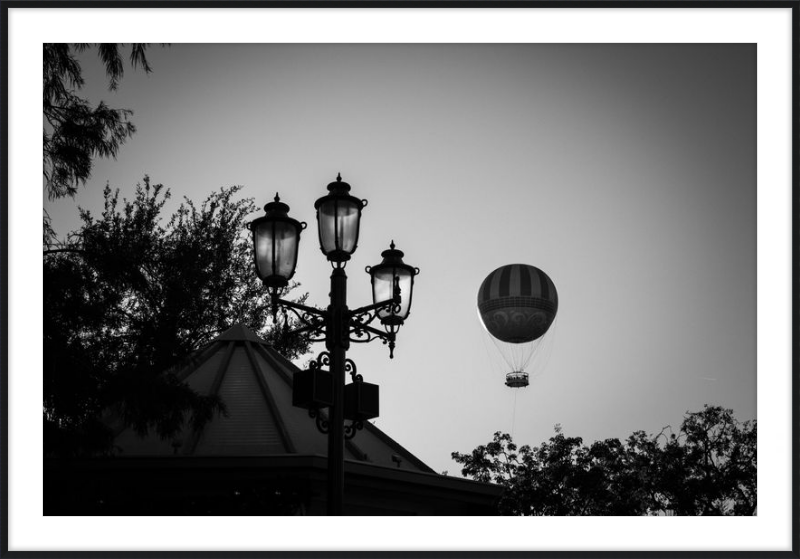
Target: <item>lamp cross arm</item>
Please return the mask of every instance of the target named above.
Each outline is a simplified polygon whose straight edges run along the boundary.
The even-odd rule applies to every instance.
[[[399,294],[390,299],[369,305],[364,306],[350,311],[350,317],[357,317],[361,315],[367,314],[373,311],[389,308],[393,305],[399,304],[400,302]]]
[[[395,341],[395,334],[393,333],[383,331],[368,325],[355,322],[351,322],[352,331],[357,335],[360,333],[366,333],[370,335],[367,340],[351,339],[351,341],[361,342],[364,341],[370,341],[373,339],[378,338],[391,342]]]
[[[390,358],[393,358],[393,353],[395,345],[396,336],[396,332],[386,332],[370,326],[365,323],[362,323],[355,320],[350,320],[350,334],[349,341],[359,343],[365,343],[377,339],[382,339],[384,344],[388,344],[390,352]]]
[[[309,323],[304,326],[294,329],[288,332],[287,335],[292,336],[302,334],[308,332],[313,335],[315,333],[319,334],[319,332],[324,328],[325,324],[324,322],[318,322],[314,323]],[[311,341],[324,341],[324,338],[316,339],[311,338]]]
[[[306,314],[318,317],[322,319],[326,319],[328,314],[326,310],[323,310],[279,298],[276,298],[272,300],[274,305],[301,311]]]
[[[296,335],[308,332],[312,336],[316,334],[319,335],[328,322],[329,312],[311,307],[302,304],[284,300],[275,297],[272,301],[274,319],[277,320],[277,307],[280,306],[284,308],[284,320],[288,323],[287,310],[292,312],[303,325],[288,332],[289,335]],[[311,341],[320,341],[322,340],[312,338]]]

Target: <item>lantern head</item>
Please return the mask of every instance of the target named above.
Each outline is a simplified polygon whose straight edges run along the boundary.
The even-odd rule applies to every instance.
[[[248,227],[253,233],[254,252],[256,271],[258,276],[266,286],[276,289],[287,286],[289,281],[294,274],[297,262],[300,234],[307,224],[296,220],[288,216],[289,206],[281,202],[277,192],[274,201],[264,205],[265,215],[251,222]]]
[[[329,194],[318,199],[315,203],[318,224],[320,247],[329,260],[339,267],[343,266],[357,248],[361,211],[368,201],[356,198],[349,194],[350,185],[342,181],[339,173],[336,180],[328,185]]]
[[[409,314],[412,301],[414,278],[420,270],[403,262],[404,253],[396,248],[392,240],[389,249],[382,252],[383,261],[378,265],[366,268],[367,273],[371,275],[373,294],[373,302],[377,303],[393,299],[395,295],[395,287],[399,288],[400,302],[379,310],[377,314],[388,333],[396,333]]]

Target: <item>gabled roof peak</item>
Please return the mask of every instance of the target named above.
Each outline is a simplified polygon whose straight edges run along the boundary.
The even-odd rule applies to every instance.
[[[214,342],[221,341],[249,341],[257,343],[268,343],[262,339],[252,330],[243,324],[237,323],[224,332],[214,340]]]
[[[216,414],[198,430],[187,421],[180,433],[171,440],[161,439],[156,432],[140,438],[132,428],[123,428],[116,437],[115,444],[120,456],[169,456],[173,455],[214,457],[225,456],[254,457],[293,455],[327,456],[328,437],[320,432],[306,409],[293,406],[292,375],[300,370],[291,361],[277,353],[273,347],[244,324],[235,324],[197,353],[181,371],[178,377],[199,395],[219,397],[226,407],[226,413]],[[345,442],[345,460],[401,470],[434,473],[432,469],[371,423],[366,422],[355,439]]]

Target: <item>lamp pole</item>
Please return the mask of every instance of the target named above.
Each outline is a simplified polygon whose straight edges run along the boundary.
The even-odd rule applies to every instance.
[[[329,314],[333,319],[326,329],[326,347],[331,353],[331,373],[333,377],[333,404],[330,408],[329,416],[328,449],[328,494],[327,499],[328,515],[337,516],[342,514],[344,485],[344,397],[346,352],[349,347],[346,323],[347,308],[346,303],[346,289],[347,277],[343,268],[333,268],[331,276],[331,302]]]
[[[316,201],[320,248],[332,265],[330,303],[326,310],[322,310],[279,298],[279,292],[287,286],[295,271],[300,235],[306,224],[288,217],[289,207],[276,195],[275,200],[265,206],[266,214],[248,224],[253,234],[256,273],[266,287],[270,289],[273,319],[277,319],[278,306],[282,308],[285,318],[290,310],[303,325],[289,334],[307,334],[311,341],[324,341],[327,351],[320,353],[307,370],[295,373],[293,380],[293,405],[308,409],[310,417],[315,419],[317,428],[328,437],[327,515],[341,515],[343,511],[345,440],[353,437],[363,426],[364,421],[378,416],[378,386],[363,381],[362,375],[357,374],[355,363],[346,356],[351,342],[368,342],[378,338],[388,345],[392,359],[397,333],[410,311],[414,279],[420,270],[403,263],[403,252],[396,249],[393,240],[389,249],[382,252],[383,261],[379,265],[365,268],[372,278],[373,304],[351,311],[347,306],[347,278],[344,268],[357,246],[361,212],[368,202],[349,195],[350,185],[341,181],[341,175],[328,186],[329,194]],[[369,325],[377,319],[384,327],[384,331]],[[346,376],[349,371],[353,381],[346,385]]]

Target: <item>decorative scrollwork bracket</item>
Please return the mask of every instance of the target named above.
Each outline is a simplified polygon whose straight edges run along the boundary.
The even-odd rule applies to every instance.
[[[274,321],[276,321],[276,312],[279,305],[284,315],[284,326],[288,329],[288,311],[291,311],[303,326],[290,331],[288,335],[295,335],[304,333],[308,333],[310,340],[316,342],[325,340],[325,332],[328,321],[328,313],[323,310],[296,303],[278,298],[273,292],[272,304]]]
[[[351,359],[347,358],[345,361],[345,372],[350,374],[353,382],[363,382],[363,376],[357,373],[356,363]]]
[[[390,358],[393,358],[393,350],[395,346],[395,333],[382,331],[369,325],[377,316],[377,311],[355,314],[351,317],[350,324],[349,341],[357,343],[366,343],[378,339],[382,340],[384,345],[388,344],[390,349]],[[391,300],[383,304],[388,307],[394,304]]]
[[[331,358],[329,353],[327,351],[323,351],[314,360],[309,363],[309,368],[314,369],[326,369],[329,367]]]
[[[364,427],[363,421],[354,421],[344,427],[344,433],[345,439],[351,439],[355,437],[357,431],[362,430]]]
[[[315,423],[318,430],[323,434],[328,434],[330,430],[330,425],[329,420],[323,417],[320,410],[316,408],[311,408],[308,413],[311,418],[315,419]]]

